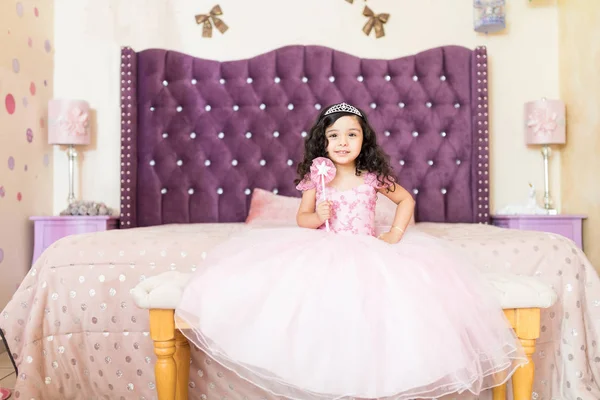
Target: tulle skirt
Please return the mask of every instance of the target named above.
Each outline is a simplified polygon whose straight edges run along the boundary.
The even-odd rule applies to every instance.
[[[435,398],[451,393],[469,391],[475,394],[505,382],[518,366],[528,363],[525,355],[490,287],[463,255],[443,241],[410,228],[400,243],[392,245],[367,235],[338,234],[304,228],[274,228],[248,231],[230,239],[213,251],[192,278],[176,311],[178,326],[187,338],[219,363],[260,388],[275,395],[296,399],[329,400],[348,397],[365,399],[384,398],[396,399]]]

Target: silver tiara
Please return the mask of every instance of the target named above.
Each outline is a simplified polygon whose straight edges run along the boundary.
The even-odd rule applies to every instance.
[[[361,117],[363,117],[362,113],[356,108],[353,106],[346,103],[340,103],[330,107],[324,114],[324,116],[335,113],[340,112],[352,113]]]

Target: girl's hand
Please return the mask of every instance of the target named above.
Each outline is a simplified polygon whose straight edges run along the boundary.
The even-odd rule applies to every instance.
[[[322,201],[316,208],[316,213],[320,221],[323,223],[331,217],[331,206],[329,201]]]
[[[398,243],[401,239],[403,235],[403,233],[395,230],[387,232],[386,232],[379,235],[377,238],[386,242],[390,244],[394,244]]]

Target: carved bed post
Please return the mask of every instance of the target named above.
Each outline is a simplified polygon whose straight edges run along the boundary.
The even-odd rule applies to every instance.
[[[171,400],[175,399],[177,379],[177,368],[174,356],[176,352],[175,326],[174,317],[174,310],[158,309],[150,309],[150,333],[154,346],[154,351],[157,357],[155,368],[156,387],[159,400]]]
[[[528,364],[517,369],[512,377],[513,393],[513,400],[530,400],[533,392],[534,370],[535,368],[532,356],[535,352],[535,342],[540,333],[540,316],[541,312],[540,308],[523,308],[521,309],[505,309],[504,312],[522,345],[529,362]],[[506,400],[506,383],[492,389],[493,395],[493,400]]]
[[[493,400],[506,400],[506,389],[507,387],[505,382],[503,385],[497,386],[492,389],[492,396]]]
[[[175,330],[175,337],[176,350],[174,358],[177,370],[177,378],[175,400],[188,400],[188,392],[189,374],[191,357],[190,352],[190,346],[186,337],[178,330]]]
[[[513,376],[513,396],[514,400],[527,400],[531,399],[532,394],[535,368],[532,356],[535,352],[535,343],[540,334],[540,308],[531,308],[527,309],[515,309],[515,331],[526,353],[529,363],[517,370]]]

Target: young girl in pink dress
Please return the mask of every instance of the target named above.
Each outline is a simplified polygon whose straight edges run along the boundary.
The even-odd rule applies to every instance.
[[[299,165],[298,189],[304,192],[297,216],[298,227],[254,229],[234,237],[215,249],[191,279],[176,313],[185,335],[212,358],[244,379],[273,394],[293,399],[384,398],[394,399],[435,398],[451,393],[469,391],[475,394],[506,381],[517,367],[527,362],[525,355],[489,287],[463,255],[443,241],[408,227],[415,206],[411,195],[397,183],[364,112],[343,102],[323,109],[306,140],[304,161]],[[377,234],[373,225],[378,192],[398,204],[394,222],[388,231]],[[313,159],[324,157],[333,164],[335,177],[325,185],[311,170]]]

